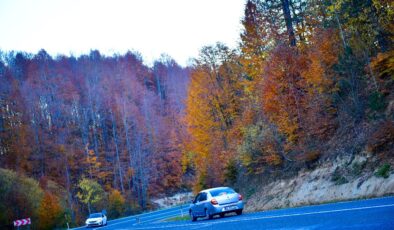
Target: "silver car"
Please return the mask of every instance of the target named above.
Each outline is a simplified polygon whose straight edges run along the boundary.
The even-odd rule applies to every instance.
[[[231,188],[227,187],[219,187],[200,191],[195,198],[190,206],[189,213],[191,217],[192,221],[196,221],[198,217],[205,217],[211,219],[216,215],[220,215],[220,217],[223,217],[225,213],[235,212],[237,215],[241,215],[243,210],[244,204],[242,200],[242,196],[236,192]]]

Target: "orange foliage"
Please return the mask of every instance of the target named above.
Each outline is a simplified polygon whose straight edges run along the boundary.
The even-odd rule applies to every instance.
[[[109,210],[108,210],[110,218],[116,218],[120,217],[123,213],[125,208],[125,199],[122,195],[119,190],[118,190],[115,189],[110,192],[108,202],[109,200]]]
[[[394,122],[390,121],[387,121],[380,124],[375,132],[372,134],[367,146],[368,151],[372,152],[381,156],[383,156],[386,154],[390,154],[390,152],[394,147]]]
[[[305,95],[304,87],[306,83],[305,79],[301,77],[300,71],[305,67],[299,58],[296,50],[286,46],[278,46],[271,54],[269,61],[265,70],[265,75],[262,87],[262,105],[265,113],[271,121],[277,125],[280,131],[286,134],[289,141],[292,142],[296,142],[300,130],[304,106],[306,104],[304,95]]]
[[[390,82],[394,81],[394,50],[391,50],[384,53],[380,53],[371,61],[371,65],[378,78],[377,81],[378,87],[383,94],[385,95],[392,94],[394,88]]]
[[[206,47],[202,49],[201,57],[191,74],[191,80],[188,91],[188,96],[186,102],[186,113],[184,121],[191,139],[184,144],[185,154],[192,153],[194,164],[197,170],[197,180],[204,180],[210,186],[218,184],[223,181],[222,175],[225,169],[225,162],[234,156],[230,150],[230,136],[233,125],[240,112],[240,106],[239,95],[241,91],[239,80],[240,69],[232,52],[225,46],[219,44],[214,47]],[[183,157],[184,164],[187,163],[187,157]],[[223,162],[220,166],[215,162]]]
[[[41,202],[40,206],[38,210],[39,220],[39,229],[54,229],[57,224],[60,224],[59,221],[62,216],[64,212],[58,201],[57,197],[47,192],[46,192]]]
[[[316,122],[320,122],[319,114],[322,108],[330,105],[328,99],[323,95],[333,89],[329,70],[337,60],[335,41],[332,31],[319,31],[311,41],[311,46],[303,50],[300,50],[285,46],[279,46],[271,52],[270,58],[264,73],[264,77],[262,85],[262,107],[269,120],[278,126],[279,130],[287,135],[287,140],[291,143],[296,143],[300,137],[305,137],[307,131],[309,132],[313,125],[310,121],[310,118]],[[314,127],[319,130],[322,127]]]

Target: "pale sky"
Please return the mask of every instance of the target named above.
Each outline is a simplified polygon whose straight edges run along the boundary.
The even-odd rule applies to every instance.
[[[166,53],[175,59],[181,65],[187,64],[188,59],[197,56],[200,48],[205,45],[215,44],[218,40],[235,49],[238,42],[245,0],[93,0],[0,0],[0,50],[5,51],[15,50],[35,53],[42,48],[52,55],[63,54],[69,55],[73,54],[77,56],[84,53],[88,53],[91,49],[97,49],[102,53],[108,55],[115,53],[122,54],[128,50],[140,52],[146,63],[151,64],[153,59],[159,58],[161,53]]]

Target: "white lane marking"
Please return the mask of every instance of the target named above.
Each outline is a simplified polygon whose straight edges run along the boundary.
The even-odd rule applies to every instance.
[[[338,212],[342,212],[360,210],[379,208],[392,207],[394,207],[394,204],[387,204],[389,205],[384,205],[370,206],[354,208],[341,209],[322,211],[313,212],[299,213],[282,215],[268,216],[258,217],[254,217],[238,219],[225,220],[217,221],[209,223],[203,223],[206,224],[212,225],[216,224],[225,223],[238,222],[254,220],[269,219],[280,218],[296,216],[310,215],[319,214],[333,213]],[[132,229],[161,229],[165,228],[182,227],[194,226],[199,225],[198,223],[194,223],[192,224],[184,224],[157,226],[134,228]]]

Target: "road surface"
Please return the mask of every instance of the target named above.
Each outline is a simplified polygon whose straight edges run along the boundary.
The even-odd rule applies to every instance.
[[[212,220],[200,219],[196,222],[187,221],[163,222],[167,218],[180,215],[181,211],[180,207],[173,208],[109,221],[107,226],[96,228],[102,230],[120,230],[133,229],[137,230],[160,229],[168,229],[175,230],[188,229],[209,230],[213,229],[218,230],[236,230],[243,229],[247,230],[264,229],[377,229],[381,230],[390,229],[394,229],[394,196],[374,199],[335,203],[295,208],[282,209],[251,213],[245,213],[241,216],[231,215],[230,214],[223,218],[215,218]],[[183,206],[183,212],[187,214],[187,207]]]

